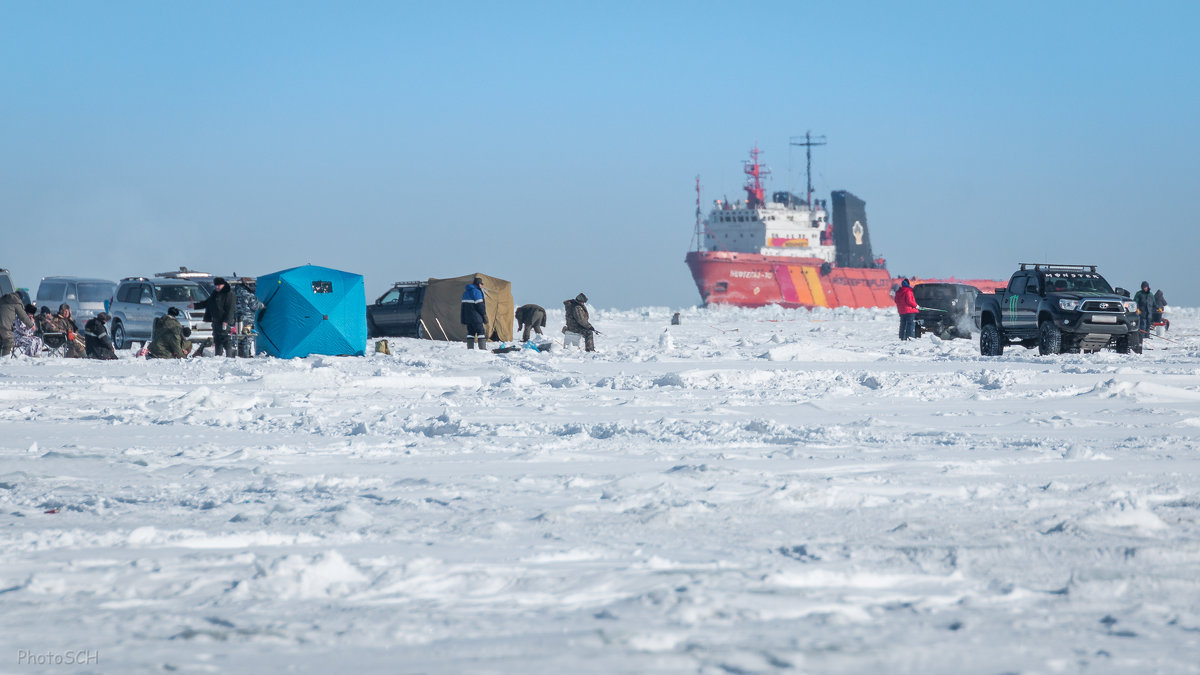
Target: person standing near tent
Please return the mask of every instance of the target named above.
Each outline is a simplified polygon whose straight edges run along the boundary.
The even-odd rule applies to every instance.
[[[594,335],[599,332],[590,324],[586,303],[588,299],[585,294],[580,293],[573,299],[564,301],[566,324],[564,331],[578,334],[584,337],[586,352],[594,352]]]
[[[231,357],[236,356],[232,343],[232,333],[236,331],[236,299],[227,281],[221,277],[215,277],[214,282],[215,291],[205,300],[194,304],[195,307],[205,309],[203,320],[211,322],[214,351],[215,356],[225,355]]]
[[[487,321],[485,298],[482,287],[482,281],[481,277],[475,277],[472,282],[466,285],[462,295],[460,315],[460,322],[466,326],[467,331],[466,342],[469,349],[474,349],[477,342],[479,349],[486,349],[486,335],[485,328]]]
[[[535,304],[525,304],[515,310],[515,317],[519,326],[522,330],[522,342],[530,341],[531,329],[539,335],[543,335],[542,329],[546,324],[546,313],[544,308]]]
[[[895,295],[895,302],[900,319],[899,337],[902,341],[915,338],[915,319],[919,309],[909,280],[905,277]]]

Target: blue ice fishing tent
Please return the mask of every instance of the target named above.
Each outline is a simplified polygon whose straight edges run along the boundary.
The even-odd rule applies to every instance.
[[[367,339],[366,308],[364,283],[362,275],[317,266],[307,265],[257,277],[256,296],[265,306],[259,311],[257,323],[257,349],[280,358],[304,357],[314,354],[364,356]]]

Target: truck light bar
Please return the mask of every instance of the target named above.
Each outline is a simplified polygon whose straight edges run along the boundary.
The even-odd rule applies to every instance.
[[[1071,271],[1080,272],[1087,271],[1092,273],[1096,273],[1097,265],[1061,264],[1032,263],[1019,263],[1021,272],[1030,268],[1041,271]]]

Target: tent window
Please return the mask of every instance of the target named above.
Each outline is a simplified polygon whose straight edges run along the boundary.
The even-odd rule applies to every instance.
[[[312,281],[313,293],[332,293],[332,282],[328,281]]]

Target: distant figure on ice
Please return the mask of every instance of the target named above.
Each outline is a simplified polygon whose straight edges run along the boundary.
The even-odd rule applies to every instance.
[[[588,299],[585,294],[579,293],[574,299],[564,301],[566,325],[562,331],[578,334],[584,337],[585,348],[586,352],[594,352],[594,335],[599,333],[590,323],[588,311],[586,305]]]
[[[531,329],[539,335],[543,335],[542,329],[546,324],[546,313],[544,308],[535,304],[525,304],[515,310],[515,317],[522,332],[522,342],[530,341]]]
[[[170,307],[165,315],[155,319],[153,327],[153,338],[148,349],[148,358],[186,358],[192,346],[186,338],[190,336],[190,329],[182,327],[177,318],[181,310],[175,307]]]
[[[14,335],[14,324],[19,323],[27,327],[35,327],[35,322],[28,314],[21,297],[15,292],[11,292],[0,297],[0,356],[8,356],[16,345]]]
[[[215,291],[205,300],[194,304],[195,308],[201,308],[205,310],[203,320],[211,322],[213,346],[215,356],[225,355],[229,357],[237,356],[233,347],[232,336],[237,332],[236,321],[236,299],[230,286],[224,278],[217,276],[214,280]]]
[[[915,337],[915,319],[919,309],[909,280],[905,277],[895,295],[895,302],[900,319],[899,334],[899,339],[904,341]]]
[[[101,312],[85,323],[85,350],[88,358],[107,360],[116,360],[117,356],[110,339],[106,325],[110,318],[106,312]]]
[[[475,349],[477,343],[479,349],[486,350],[486,335],[485,328],[487,321],[485,298],[482,287],[483,280],[479,277],[475,277],[472,282],[466,285],[462,297],[460,315],[460,322],[466,326],[467,331],[466,342],[469,349]]]
[[[26,313],[31,319],[31,323],[27,325],[19,319],[15,320],[13,326],[15,348],[30,357],[37,357],[43,349],[44,343],[39,334],[37,322],[32,320],[36,314],[36,308],[30,303],[24,307]]]
[[[1165,331],[1169,331],[1170,321],[1166,318],[1164,314],[1167,304],[1163,292],[1160,288],[1154,295],[1154,303],[1155,309],[1152,320],[1153,325],[1162,325]]]
[[[680,312],[675,312],[671,319],[671,325],[680,325],[681,320],[681,316]]]
[[[1143,281],[1139,291],[1135,294],[1134,299],[1137,306],[1139,317],[1139,329],[1144,337],[1149,335],[1152,326],[1155,307],[1155,299],[1148,281]]]

